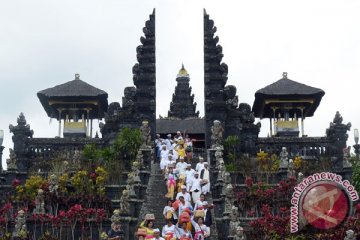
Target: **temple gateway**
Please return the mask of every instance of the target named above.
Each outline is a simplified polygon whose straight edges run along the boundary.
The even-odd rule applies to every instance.
[[[238,101],[237,90],[234,85],[227,85],[228,67],[222,60],[223,54],[214,22],[204,10],[204,103],[204,116],[200,116],[191,86],[190,75],[183,64],[176,76],[174,83],[175,88],[167,116],[156,118],[156,69],[156,51],[155,9],[145,24],[139,46],[135,49],[138,62],[133,67],[133,86],[126,87],[121,102],[108,103],[108,94],[75,74],[75,79],[56,86],[46,86],[37,95],[43,108],[49,117],[58,121],[58,134],[52,138],[33,138],[34,131],[23,113],[17,117],[17,121],[9,126],[13,142],[10,158],[6,160],[7,169],[0,169],[0,192],[3,197],[0,201],[0,238],[6,234],[14,239],[154,239],[158,228],[162,229],[166,239],[191,239],[184,237],[191,235],[199,239],[265,239],[268,233],[266,228],[260,228],[257,221],[264,218],[264,211],[280,221],[288,217],[292,188],[305,177],[320,171],[332,172],[340,175],[344,179],[351,179],[355,170],[347,143],[351,123],[344,123],[340,112],[334,112],[334,118],[326,130],[326,136],[308,136],[305,131],[306,119],[310,117],[316,118],[316,111],[325,92],[319,88],[308,86],[290,79],[285,71],[282,78],[255,92],[255,100],[252,106]],[[259,137],[261,122],[256,120],[268,119],[270,126],[268,137]],[[288,238],[289,230],[276,229],[272,230],[282,239]],[[93,131],[95,118],[101,122],[99,126],[101,134]],[[190,203],[175,201],[178,193]],[[178,231],[171,234],[171,227],[178,223]],[[356,141],[355,150],[357,159],[360,147]],[[191,225],[190,214],[196,219]],[[304,230],[298,234],[312,234]],[[5,147],[1,147],[0,157]],[[193,171],[191,176],[185,171]],[[163,209],[171,209],[170,214]],[[183,211],[190,212],[188,217]]]

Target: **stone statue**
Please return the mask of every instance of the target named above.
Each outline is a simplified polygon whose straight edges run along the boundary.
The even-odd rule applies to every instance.
[[[245,240],[246,238],[244,234],[244,229],[240,226],[239,225],[236,229],[236,234],[233,239],[236,240]]]
[[[42,189],[38,189],[38,191],[37,195],[35,199],[35,205],[34,214],[45,214],[45,209],[44,196],[43,192],[44,193]]]
[[[23,210],[19,210],[15,220],[15,225],[13,233],[13,237],[17,238],[18,237],[26,237],[27,233],[26,226],[26,219],[25,212]]]
[[[135,178],[135,174],[133,172],[129,172],[131,173],[128,173],[128,176],[126,188],[128,191],[129,196],[134,197],[136,197],[136,194],[134,190]]]
[[[232,85],[228,85],[224,88],[224,92],[226,100],[226,104],[231,108],[237,108],[238,106],[238,96],[236,96],[236,87]]]
[[[144,162],[143,155],[141,150],[139,150],[136,157],[136,161],[139,163],[139,167],[138,168],[140,169],[144,167]]]
[[[303,182],[302,181],[304,178],[304,176],[302,172],[299,172],[298,175],[297,179],[297,183]]]
[[[7,165],[7,169],[10,170],[15,170],[19,169],[17,167],[16,161],[17,163],[16,159],[16,155],[13,149],[10,148],[9,150],[10,152],[9,158],[10,156],[10,158],[6,160]]]
[[[116,222],[120,222],[120,211],[119,209],[115,209],[113,212],[113,214],[110,219],[110,220],[112,223]]]
[[[59,173],[63,174],[67,173],[69,169],[69,165],[68,161],[63,161],[62,164],[61,168],[61,172]]]
[[[214,120],[213,125],[211,128],[212,136],[211,134],[212,148],[215,149],[217,148],[215,147],[219,147],[223,148],[222,146],[223,138],[223,134],[224,130],[222,126],[220,121],[216,120]]]
[[[225,204],[224,215],[230,214],[231,213],[233,204],[235,199],[235,195],[233,187],[231,183],[228,183],[225,188]]]
[[[56,175],[55,174],[51,174],[53,175],[50,175],[48,183],[49,183],[49,192],[57,195],[58,193],[58,191],[57,191],[59,187],[58,184],[58,179]]]
[[[230,218],[230,222],[229,237],[232,237],[232,239],[239,240],[245,240],[243,227],[240,226],[239,215],[238,207],[237,207],[233,205],[231,209]]]
[[[80,150],[76,149],[74,152],[72,159],[73,166],[77,169],[80,168],[81,160],[81,156],[82,154]]]
[[[344,240],[356,240],[356,237],[354,231],[350,229],[351,230],[347,230],[346,233],[346,237],[345,235]]]
[[[221,147],[217,147],[214,156],[215,154],[216,166],[218,169],[219,167],[221,162],[224,161],[223,158],[223,153],[221,149]]]
[[[293,160],[291,159],[289,159],[288,170],[287,176],[288,178],[290,177],[294,177],[296,176],[294,166]]]
[[[142,136],[142,144],[141,148],[151,148],[151,128],[149,126],[149,122],[147,121],[143,121],[141,126],[140,129]]]
[[[216,179],[219,181],[224,181],[226,177],[226,175],[225,177],[226,173],[225,164],[223,160],[219,162],[218,178]]]
[[[129,202],[130,198],[128,190],[124,189],[122,193],[122,195],[120,199],[120,210],[119,208],[120,213],[118,214],[127,215],[130,213],[130,204]]]
[[[280,164],[280,168],[287,168],[288,166],[288,155],[289,155],[287,151],[286,147],[282,147],[282,150],[280,154],[281,163]]]
[[[348,148],[343,148],[343,166],[344,168],[348,168],[352,167],[352,165],[350,161],[351,161],[351,157],[350,153],[351,149],[351,146],[346,147]]]
[[[140,183],[141,181],[139,176],[140,170],[139,171],[140,165],[141,164],[137,161],[134,161],[132,164],[132,168],[131,166],[133,177],[133,182],[136,183]]]
[[[336,111],[335,118],[334,116],[333,123],[336,124],[341,124],[343,122],[343,118],[339,112],[340,111]]]

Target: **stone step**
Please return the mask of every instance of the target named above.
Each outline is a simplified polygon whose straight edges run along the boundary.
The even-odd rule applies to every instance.
[[[164,179],[164,175],[162,174],[158,163],[153,163],[151,166],[151,174],[146,192],[145,201],[141,209],[139,223],[147,213],[151,213],[155,215],[155,227],[161,228],[164,224],[164,218],[162,214],[163,209],[166,204],[166,200],[165,195],[167,191],[166,187],[166,183]]]

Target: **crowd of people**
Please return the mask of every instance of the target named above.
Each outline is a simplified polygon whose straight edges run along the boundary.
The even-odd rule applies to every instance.
[[[158,134],[155,142],[157,159],[160,165],[160,168],[164,176],[164,182],[167,188],[167,192],[165,196],[167,200],[162,213],[164,219],[155,221],[167,223],[160,229],[154,227],[155,218],[153,214],[146,215],[138,230],[137,235],[139,239],[150,240],[158,239],[163,240],[207,240],[210,236],[210,227],[212,224],[212,218],[210,209],[214,206],[206,201],[206,195],[210,193],[210,183],[209,164],[204,161],[203,157],[199,156],[195,169],[193,169],[193,147],[192,140],[186,135],[183,136],[179,130],[176,135],[172,138],[171,134],[168,134],[166,139],[162,139]]]

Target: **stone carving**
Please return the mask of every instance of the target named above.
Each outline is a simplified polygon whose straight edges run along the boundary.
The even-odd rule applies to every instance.
[[[239,228],[243,228],[240,226],[239,215],[238,207],[234,206],[231,207],[230,220],[229,237],[232,237],[232,239],[245,239],[240,237],[243,237],[243,233],[240,233]]]
[[[224,92],[226,99],[226,104],[232,108],[234,109],[238,107],[238,96],[236,96],[236,87],[232,85],[229,85],[224,88]]]
[[[63,161],[62,164],[60,173],[63,174],[67,173],[69,170],[69,165],[68,161]]]
[[[225,189],[225,204],[224,215],[227,215],[231,213],[231,210],[235,199],[235,195],[233,187],[231,183],[227,183]]]
[[[294,168],[294,164],[292,159],[289,159],[288,170],[287,176],[290,177],[296,177],[295,169]]]
[[[297,183],[300,183],[304,178],[304,177],[303,173],[299,172],[298,175],[297,179]]]
[[[212,148],[215,149],[218,147],[221,147],[222,149],[223,135],[224,130],[223,128],[220,121],[216,120],[214,120],[213,125],[211,128],[212,135],[211,136],[212,144]]]
[[[288,166],[288,157],[289,155],[287,151],[286,147],[282,147],[282,150],[280,154],[281,163],[280,164],[280,168],[287,168]]]
[[[10,152],[9,159],[6,160],[7,165],[7,169],[10,171],[13,171],[18,169],[17,166],[16,161],[17,163],[16,156],[16,155],[13,149],[10,148],[9,150]]]
[[[120,211],[119,209],[115,209],[113,212],[113,214],[110,219],[110,220],[112,223],[116,222],[120,222],[120,217],[121,219],[120,215]]]
[[[30,130],[30,126],[31,125],[27,124],[25,117],[23,113],[20,113],[19,117],[17,119],[17,126],[13,126],[11,123],[9,126],[10,132],[16,133],[16,132],[20,131],[24,133],[27,137],[31,137],[32,139],[33,134],[33,130]]]
[[[139,150],[136,157],[136,162],[138,162],[138,165],[137,170],[139,170],[143,168],[144,168],[144,157],[142,151],[143,150]]]
[[[55,174],[51,174],[53,175],[50,175],[49,179],[48,183],[49,181],[49,192],[57,195],[58,193],[58,187],[59,189],[58,183],[58,179],[56,175]]]
[[[340,111],[337,111],[333,120],[333,123],[336,124],[341,124],[343,122],[343,118],[339,112]]]
[[[79,169],[80,167],[81,162],[81,158],[82,154],[80,150],[76,149],[74,152],[72,159],[72,164],[75,169]]]
[[[196,111],[196,103],[194,103],[194,95],[191,94],[191,88],[189,84],[190,79],[188,74],[183,65],[176,78],[177,84],[175,88],[175,92],[172,96],[172,101],[170,104],[170,109],[168,112],[168,118],[180,119],[193,118],[199,118],[199,111]]]
[[[219,164],[218,176],[217,181],[224,181],[226,178],[226,170],[224,161],[222,160]]]
[[[134,189],[135,181],[135,174],[134,172],[130,172],[129,174],[128,172],[128,176],[126,188],[128,191],[129,196],[134,197],[136,197],[136,194]]]
[[[141,126],[140,129],[142,136],[142,143],[141,148],[151,148],[151,129],[148,124],[150,123],[147,121],[143,121]]]
[[[44,197],[44,193],[42,189],[38,189],[38,191],[37,195],[35,199],[35,205],[34,214],[45,214],[45,208]]]
[[[224,127],[224,136],[236,135],[240,137],[241,141],[239,145],[240,149],[243,153],[256,154],[256,143],[261,125],[259,124],[254,124],[255,118],[250,105],[245,103],[238,104],[238,98],[236,94],[236,87],[231,85],[226,86],[228,71],[228,66],[222,62],[223,57],[222,48],[218,43],[220,39],[215,34],[218,29],[214,26],[214,22],[204,10],[204,71],[204,88],[206,125],[206,147],[208,148],[212,147],[211,128],[214,120],[218,120],[225,124]]]
[[[221,162],[225,161],[223,159],[223,154],[222,149],[221,147],[217,147],[214,155],[215,155],[216,166],[218,169],[221,163]]]
[[[119,208],[120,214],[124,215],[128,215],[130,212],[130,204],[129,202],[130,198],[128,190],[124,189],[122,193],[122,195],[120,199],[120,210]]]
[[[343,167],[346,168],[351,168],[352,166],[351,161],[351,157],[350,153],[351,149],[351,146],[347,146],[349,147],[343,149]]]
[[[122,99],[123,108],[122,111],[122,116],[125,118],[129,119],[134,117],[134,113],[136,112],[135,106],[136,100],[136,88],[134,87],[126,87],[124,90],[124,96]]]
[[[122,109],[119,103],[110,104],[107,115],[105,117],[105,124],[101,124],[100,128],[103,137],[106,141],[110,141],[115,138],[117,134],[121,129],[126,127],[135,128],[141,124],[142,119],[147,119],[150,130],[151,128],[150,139],[155,139],[156,111],[156,66],[155,43],[155,11],[150,15],[150,19],[145,24],[143,31],[145,36],[140,38],[141,44],[136,49],[138,63],[135,64],[132,69],[133,75],[133,82],[136,87],[126,87],[124,90],[124,96],[122,99]]]
[[[355,240],[356,238],[354,231],[350,229],[351,230],[347,230],[346,233],[346,237],[345,235],[344,240]]]
[[[131,166],[132,171],[132,175],[134,183],[139,183],[141,182],[139,174],[140,174],[140,163],[138,161],[134,161],[132,164],[132,168]]]
[[[15,220],[15,227],[13,233],[13,237],[17,238],[18,237],[26,237],[27,233],[26,223],[26,219],[25,212],[23,210],[19,210]]]

